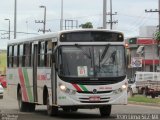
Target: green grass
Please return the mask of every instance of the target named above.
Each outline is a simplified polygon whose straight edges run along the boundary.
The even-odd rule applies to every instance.
[[[0,73],[1,75],[5,75],[6,74],[6,70],[7,60],[7,56],[6,51],[0,51]]]
[[[7,57],[6,52],[1,52],[0,55],[0,67],[6,67],[7,61]]]
[[[148,103],[160,104],[160,98],[156,98],[152,99],[154,98],[150,98],[140,95],[136,95],[133,97],[129,97],[128,100],[130,102],[135,102]]]

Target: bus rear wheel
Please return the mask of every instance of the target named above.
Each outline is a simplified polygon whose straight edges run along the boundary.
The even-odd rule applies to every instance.
[[[108,106],[103,106],[99,108],[100,113],[102,117],[109,117],[111,113],[111,105],[106,105]]]
[[[22,93],[20,88],[18,91],[18,97],[17,95],[18,100],[19,110],[22,112],[26,112],[27,110],[27,106],[28,108],[27,103],[28,102],[23,102],[22,97]]]
[[[52,106],[50,105],[49,94],[47,97],[47,114],[51,116],[56,116],[58,112],[58,107],[54,106]]]

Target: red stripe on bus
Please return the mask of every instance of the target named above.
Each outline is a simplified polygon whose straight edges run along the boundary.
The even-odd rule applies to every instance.
[[[80,87],[76,84],[72,84],[76,89],[78,91],[82,91]]]
[[[18,70],[20,82],[22,88],[21,91],[22,89],[22,94],[24,98],[25,102],[28,102],[27,91],[25,85],[24,77],[22,71],[22,69],[20,67]]]

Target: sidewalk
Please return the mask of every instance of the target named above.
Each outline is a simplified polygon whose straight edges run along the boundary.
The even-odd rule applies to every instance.
[[[3,99],[0,99],[0,109],[18,109],[18,104],[17,100],[13,99],[12,97],[8,96],[7,89],[5,89]]]

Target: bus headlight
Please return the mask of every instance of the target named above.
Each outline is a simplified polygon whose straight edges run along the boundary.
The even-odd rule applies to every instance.
[[[122,92],[123,91],[122,88],[118,88],[120,89],[113,90],[114,95],[115,94],[118,94]]]
[[[59,86],[60,90],[71,95],[76,94],[76,90],[73,90],[66,87],[65,85],[61,84]]]
[[[62,91],[66,91],[66,86],[62,84],[59,86]]]
[[[122,89],[127,89],[127,85],[122,85]]]
[[[127,85],[125,84],[121,86],[121,88],[114,90],[113,91],[114,94],[118,94],[122,92],[127,89]]]

